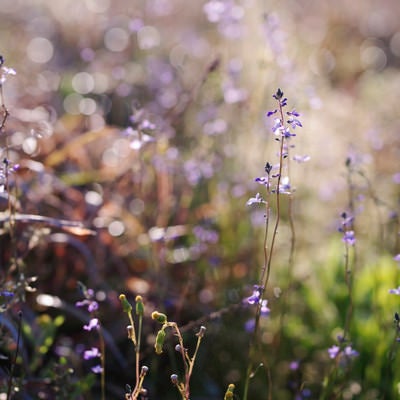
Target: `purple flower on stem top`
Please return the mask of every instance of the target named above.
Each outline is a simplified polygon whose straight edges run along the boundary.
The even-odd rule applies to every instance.
[[[94,347],[93,347],[89,350],[84,351],[83,356],[84,359],[87,360],[98,357],[102,356],[98,348]]]
[[[92,318],[87,325],[84,325],[83,328],[84,329],[88,331],[90,331],[94,329],[98,329],[100,327],[99,322],[100,321],[96,318]]]

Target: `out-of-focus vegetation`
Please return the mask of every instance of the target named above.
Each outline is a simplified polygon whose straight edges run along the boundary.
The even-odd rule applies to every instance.
[[[235,398],[243,397],[255,309],[245,302],[258,282],[263,261],[265,208],[245,204],[260,188],[253,178],[263,175],[266,162],[276,163],[278,148],[266,112],[277,107],[272,96],[280,86],[301,117],[303,127],[296,132],[294,153],[311,157],[307,163],[290,165],[291,184],[295,187],[290,214],[284,197],[270,278],[265,294],[271,314],[261,318],[261,335],[257,349],[259,366],[249,384],[249,399],[285,399],[322,398],[333,381],[331,398],[356,399],[397,398],[399,391],[395,314],[399,309],[399,298],[388,291],[400,285],[398,264],[393,258],[399,253],[400,115],[397,96],[400,91],[400,9],[396,0],[350,2],[225,0],[194,1],[170,0],[56,0],[1,0],[0,5],[0,50],[6,67],[16,70],[2,82],[0,148],[0,260],[1,274],[0,355],[1,399],[100,399],[101,377],[91,372],[92,360],[84,360],[84,350],[99,346],[99,335],[83,329],[91,315],[74,304],[82,299],[78,281],[94,292],[105,343],[106,398],[125,398],[126,384],[135,387],[135,350],[126,335],[126,319],[118,295],[123,292],[131,302],[140,294],[145,304],[140,363],[149,367],[143,385],[149,399],[175,399],[180,397],[169,376],[184,372],[171,335],[165,342],[162,355],[155,355],[154,344],[159,326],[150,318],[154,309],[164,313],[179,325],[190,354],[195,350],[199,326],[207,326],[191,377],[191,399],[223,399],[229,383],[235,383]],[[343,332],[350,309],[348,340],[359,355],[343,367],[327,353]],[[342,212],[353,214],[356,242],[349,255],[352,285],[346,284],[346,247],[339,230]],[[290,261],[291,220],[294,219],[295,251]]]

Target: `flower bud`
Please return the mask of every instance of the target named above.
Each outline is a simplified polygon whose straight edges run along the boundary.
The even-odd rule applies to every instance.
[[[128,300],[126,298],[125,294],[120,294],[119,298],[121,302],[122,307],[124,312],[129,313],[132,311],[132,307]]]
[[[132,325],[128,325],[126,329],[127,329],[128,338],[130,339],[135,338],[135,336],[134,327]]]
[[[142,297],[139,295],[135,297],[136,307],[136,315],[143,316],[144,314],[144,305]]]
[[[206,331],[206,327],[202,326],[201,326],[198,333],[196,335],[201,338],[204,337]]]
[[[155,345],[154,344],[156,354],[161,354],[163,350],[162,349],[164,341],[166,334],[164,330],[162,329],[158,331],[156,338]]]
[[[149,369],[146,365],[143,365],[141,368],[141,374],[142,376],[146,375]]]
[[[173,374],[170,376],[171,382],[175,385],[179,384],[178,383],[178,376],[177,374]]]
[[[161,313],[157,312],[159,311],[154,311],[151,316],[152,316],[152,319],[157,321],[162,324],[165,324],[167,321],[167,316],[165,314]]]
[[[226,392],[224,398],[224,400],[229,400],[233,399],[234,393],[233,393],[235,386],[234,384],[229,384]]]
[[[180,354],[181,350],[181,347],[178,343],[175,347],[175,351],[179,352]]]

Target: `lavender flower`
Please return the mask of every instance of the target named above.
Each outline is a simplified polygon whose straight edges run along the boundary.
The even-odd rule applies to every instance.
[[[356,241],[355,236],[355,235],[354,231],[350,230],[349,231],[345,231],[342,239],[344,243],[348,244],[346,245],[354,246]]]
[[[253,292],[251,296],[245,299],[245,303],[246,302],[251,305],[261,302],[260,301],[262,287],[258,285],[254,285],[253,290]]]
[[[96,318],[92,318],[87,325],[84,325],[83,328],[84,329],[88,331],[90,331],[94,329],[98,329],[100,327],[99,320]]]
[[[250,206],[250,205],[258,203],[262,203],[266,204],[266,202],[258,192],[255,197],[250,198],[246,203],[246,205]]]
[[[94,347],[93,347],[89,350],[84,351],[83,356],[83,357],[85,360],[89,360],[94,358],[102,356],[98,348]]]
[[[338,355],[340,352],[340,347],[336,345],[334,345],[328,349],[329,356],[331,359],[335,359]]]
[[[264,316],[269,316],[270,312],[270,310],[267,305],[268,304],[268,300],[265,299],[261,301],[261,315]]]
[[[293,109],[291,112],[287,112],[287,115],[291,117],[286,121],[294,130],[296,127],[302,127],[302,125],[300,121],[297,117],[301,116],[300,115],[297,111]]]
[[[398,288],[391,289],[390,288],[389,293],[392,294],[400,295],[400,285]]]
[[[99,365],[95,365],[97,366],[93,366],[91,369],[92,372],[96,374],[101,374],[103,372],[103,368]]]

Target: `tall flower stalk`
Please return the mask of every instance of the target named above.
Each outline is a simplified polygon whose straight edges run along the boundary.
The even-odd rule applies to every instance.
[[[262,315],[269,314],[269,308],[267,308],[267,300],[262,298],[266,292],[271,273],[272,262],[282,213],[281,195],[291,195],[292,191],[289,174],[289,162],[290,158],[289,151],[292,146],[289,143],[291,138],[296,135],[293,131],[298,127],[302,127],[299,117],[299,113],[295,110],[285,112],[284,109],[287,105],[287,101],[282,90],[279,88],[273,96],[277,103],[277,108],[267,113],[268,117],[275,116],[274,124],[272,130],[276,140],[279,142],[278,163],[274,165],[268,162],[265,164],[265,176],[256,178],[257,182],[265,187],[265,198],[258,192],[255,197],[248,200],[247,205],[258,203],[264,204],[265,208],[265,227],[263,248],[264,256],[264,264],[261,271],[259,282],[255,287],[253,294],[246,300],[250,304],[256,304],[256,309],[254,330],[250,345],[249,354],[249,362],[246,374],[243,399],[247,400],[250,380],[254,375],[255,363],[255,357],[257,353],[258,339],[260,331],[260,323]],[[293,260],[294,244],[294,226],[292,218],[290,224],[292,235],[289,261],[291,264]],[[271,226],[270,220],[271,212],[271,201],[275,196],[275,221],[272,227],[272,231],[270,234]],[[272,399],[272,391],[271,378],[268,366],[266,364],[268,380],[268,398]],[[291,203],[289,203],[290,211],[291,212]]]

